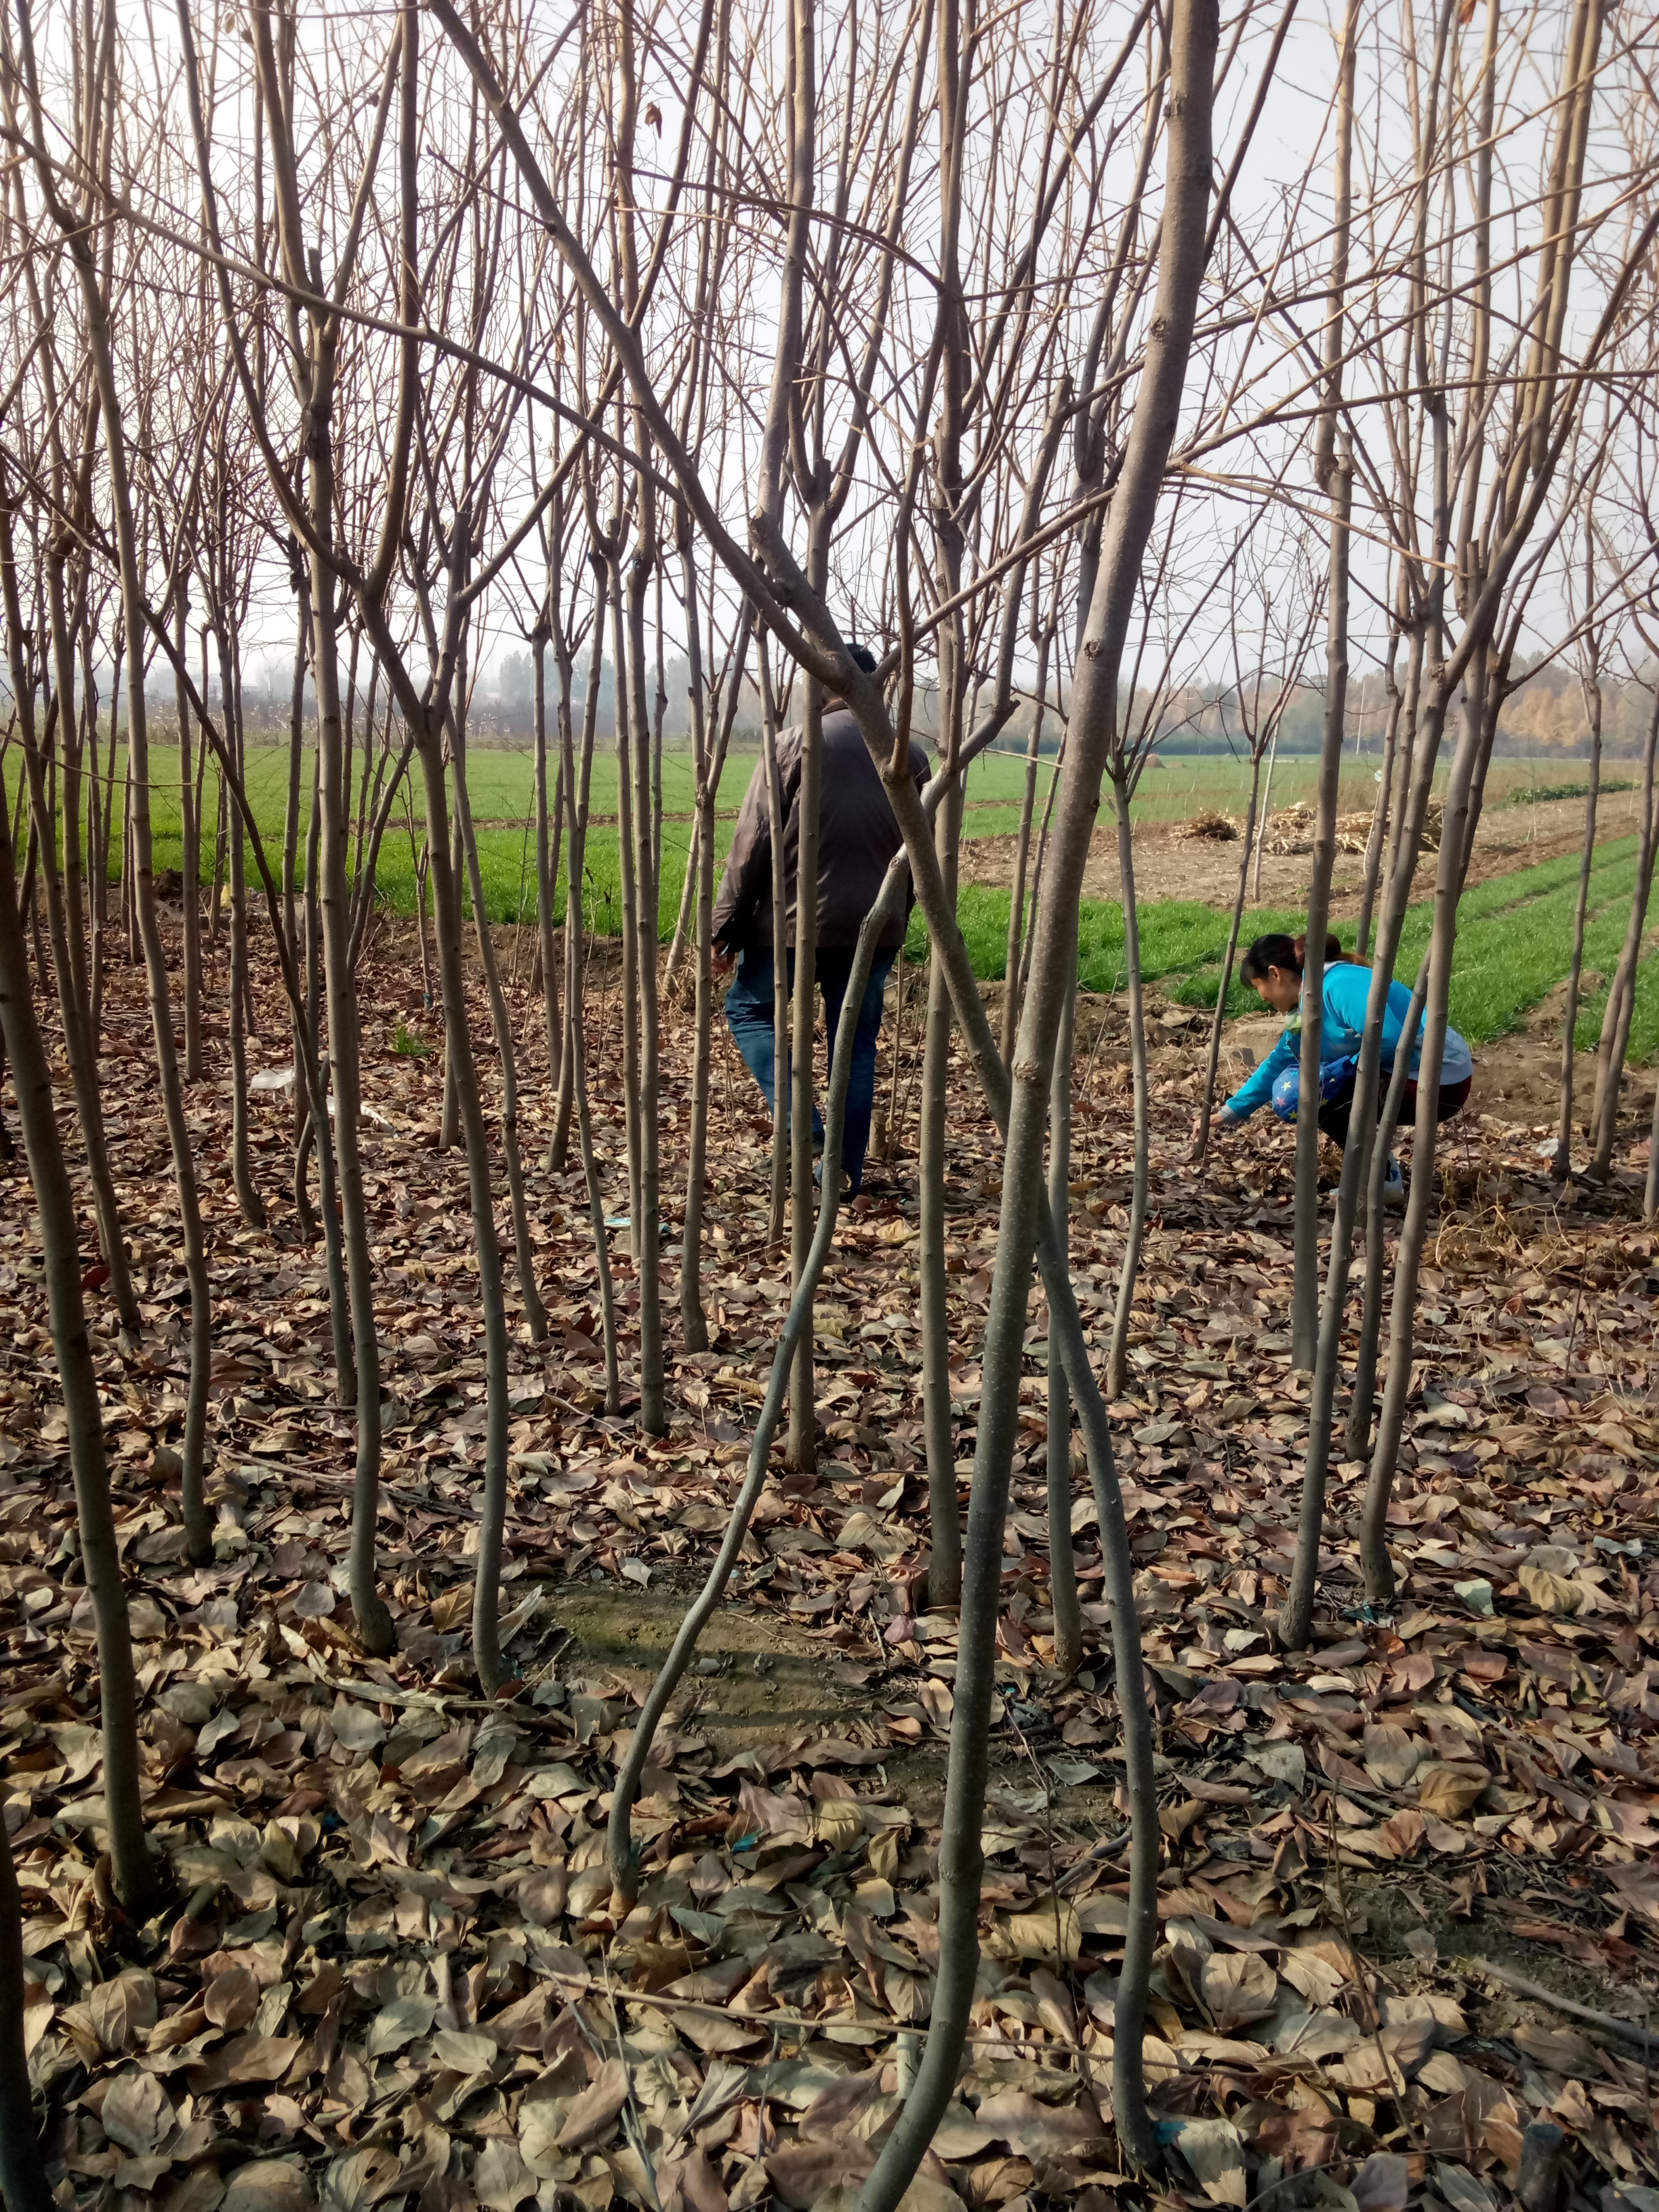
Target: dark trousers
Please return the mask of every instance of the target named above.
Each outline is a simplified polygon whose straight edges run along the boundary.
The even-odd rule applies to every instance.
[[[1320,1128],[1346,1150],[1354,1088],[1352,1079],[1344,1092],[1322,1105],[1317,1117]],[[1457,1114],[1468,1101],[1472,1085],[1472,1077],[1467,1077],[1454,1084],[1441,1086],[1437,1119],[1440,1123]],[[1418,1100],[1418,1085],[1414,1080],[1405,1085],[1397,1126],[1406,1126],[1415,1121]],[[1380,1071],[1380,1092],[1385,1094],[1390,1079],[1387,1070]],[[1379,1094],[1378,1105],[1379,1121],[1384,1109],[1386,1097]]]
[[[860,1188],[873,1107],[877,1050],[885,983],[897,953],[896,948],[878,951],[858,1012],[845,1115],[842,1164],[854,1194]],[[724,1004],[732,1036],[772,1111],[775,1089],[775,963],[769,946],[743,950]],[[815,976],[823,1002],[829,1057],[832,1064],[837,1031],[854,956],[853,947],[824,947],[817,951]],[[823,1122],[814,1104],[814,1137],[822,1141]],[[794,952],[787,954],[789,988],[793,990]]]

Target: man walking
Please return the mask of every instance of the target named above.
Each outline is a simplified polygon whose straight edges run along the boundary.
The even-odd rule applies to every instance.
[[[902,839],[885,788],[852,713],[834,697],[826,699],[823,719],[815,977],[824,1004],[828,1049],[831,1060],[857,939]],[[721,969],[735,955],[737,969],[725,1002],[730,1031],[768,1103],[775,1112],[775,948],[773,943],[771,826],[763,763],[757,763],[745,795],[713,915],[713,939]],[[896,921],[876,952],[857,1022],[845,1117],[842,1164],[851,1194],[860,1191],[873,1107],[877,1047],[885,983],[904,934],[903,919]],[[783,799],[789,983],[793,984],[802,732],[780,732],[776,750]],[[920,790],[928,773],[926,754],[912,743],[910,769]],[[866,648],[855,645],[850,651],[866,673],[877,665]],[[814,1105],[814,1134],[822,1143],[822,1121]]]

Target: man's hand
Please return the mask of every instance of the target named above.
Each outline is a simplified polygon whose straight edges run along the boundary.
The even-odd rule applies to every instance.
[[[735,955],[718,945],[713,948],[711,957],[711,969],[714,977],[723,980],[732,973],[735,966]]]

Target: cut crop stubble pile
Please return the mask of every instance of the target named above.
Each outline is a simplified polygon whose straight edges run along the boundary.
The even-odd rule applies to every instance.
[[[735,1075],[718,1110],[713,1350],[672,1362],[671,1436],[605,1420],[595,1387],[594,1267],[580,1176],[532,1181],[550,1346],[518,1340],[505,1644],[518,1690],[492,1706],[476,1695],[468,1626],[483,1364],[459,1161],[436,1151],[442,1058],[370,1057],[365,1133],[391,1441],[381,1559],[400,1648],[388,1663],[365,1658],[342,1589],[351,1439],[330,1397],[330,1347],[319,1252],[297,1243],[290,1212],[267,1233],[238,1225],[225,1178],[215,1186],[215,1565],[185,1560],[172,1443],[182,1411],[184,1292],[145,1059],[125,1060],[117,1148],[148,1333],[97,1340],[133,1626],[139,1644],[149,1832],[172,1869],[164,1910],[128,1924],[100,1863],[96,1681],[33,1218],[19,1164],[0,1199],[0,1753],[25,1917],[27,2039],[64,2203],[104,2212],[849,2206],[908,2087],[930,2012],[942,1735],[949,1729],[955,1617],[927,1613],[912,1212],[904,1188],[880,1176],[847,1221],[819,1310],[820,1415],[834,1455],[815,1479],[777,1463],[730,1604],[815,1651],[836,1718],[720,1736],[722,1680],[696,1668],[658,1741],[635,1826],[645,1856],[639,1900],[612,1924],[603,1817],[639,1684],[603,1667],[584,1670],[561,1610],[660,1594],[667,1618],[697,1580],[738,1481],[752,1414],[787,1297],[787,1254],[763,1248],[768,1139]],[[1649,1417],[1658,1273],[1650,1237],[1595,1216],[1558,1211],[1534,1135],[1483,1123],[1447,1159],[1460,1199],[1431,1248],[1409,1464],[1389,1518],[1405,1572],[1397,1612],[1374,1620],[1358,1601],[1357,1467],[1335,1495],[1311,1652],[1276,1649],[1272,1622],[1292,1545],[1306,1387],[1289,1369],[1287,1158],[1275,1131],[1231,1147],[1199,1188],[1182,1164],[1192,1086],[1166,1070],[1156,1114],[1161,1212],[1147,1247],[1132,1394],[1114,1410],[1155,1703],[1165,1860],[1149,2073],[1170,2155],[1163,2179],[1131,2183],[1119,2172],[1108,2087],[1127,1843],[1103,1606],[1087,1608],[1097,1641],[1072,1681],[1048,1665],[1043,1418],[1044,1310],[1034,1297],[1029,1340],[1028,1466],[1016,1462],[979,1995],[957,2098],[908,2200],[917,2212],[1064,2201],[1490,2212],[1521,2177],[1531,2123],[1566,2136],[1564,2202],[1654,2211],[1657,2160],[1641,2046],[1525,1999],[1486,1961],[1639,2023],[1659,1956],[1659,1426]],[[1127,1170],[1120,1064],[1109,1053],[1079,1073],[1073,1247],[1087,1319],[1109,1320]],[[965,1479],[979,1373],[996,1158],[960,1069],[952,1117],[957,1450]],[[365,1003],[418,1022],[405,964],[383,955]],[[262,1099],[268,1199],[283,1183],[289,1103]],[[222,1086],[193,1094],[204,1162],[222,1158]],[[1099,1585],[1080,1464],[1073,1519],[1085,1595]],[[593,1069],[603,1148],[618,1115],[617,1068]],[[684,1037],[671,1039],[668,1115],[683,1111]],[[139,1021],[136,979],[124,971],[112,1029]]]

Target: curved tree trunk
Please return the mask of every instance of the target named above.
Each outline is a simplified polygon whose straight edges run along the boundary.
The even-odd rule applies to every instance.
[[[111,1269],[110,1291],[124,1330],[136,1338],[142,1328],[106,1141],[94,1035],[86,994],[84,963],[77,962],[54,852],[55,830],[35,729],[34,690],[24,666],[22,617],[18,594],[10,504],[0,505],[0,586],[3,590],[8,659],[37,852],[41,855],[59,1013],[105,1262]],[[52,624],[60,678],[54,703],[60,732],[65,714],[73,711],[74,691],[64,681],[73,667],[58,617]],[[74,842],[66,823],[65,843]]]
[[[1206,1156],[1218,1079],[1219,1055],[1245,902],[1257,815],[1262,763],[1261,752],[1252,749],[1251,779],[1238,881],[1221,968],[1215,1009],[1210,1031],[1196,1135],[1190,1157],[1194,1165],[1200,1165]]]
[[[1072,1407],[1064,1361],[1051,1315],[1048,1337],[1047,1502],[1054,1663],[1065,1674],[1075,1674],[1083,1659],[1083,1625],[1072,1540]],[[1049,1117],[1048,1206],[1069,1265],[1070,1176],[1073,1067],[1077,989],[1074,967],[1056,1041]]]
[[[0,806],[0,1019],[35,1197],[45,1268],[52,1346],[67,1424],[82,1562],[93,1604],[98,1660],[106,1827],[113,1881],[121,1902],[138,1918],[155,1894],[160,1869],[148,1850],[140,1799],[136,1686],[126,1602],[109,1492],[98,1382],[85,1321],[75,1200],[57,1123],[50,1067],[33,1005],[12,847],[3,808]],[[4,1942],[5,1901],[0,1899],[0,1944]],[[0,2022],[6,2017],[5,1990],[0,1985]]]

